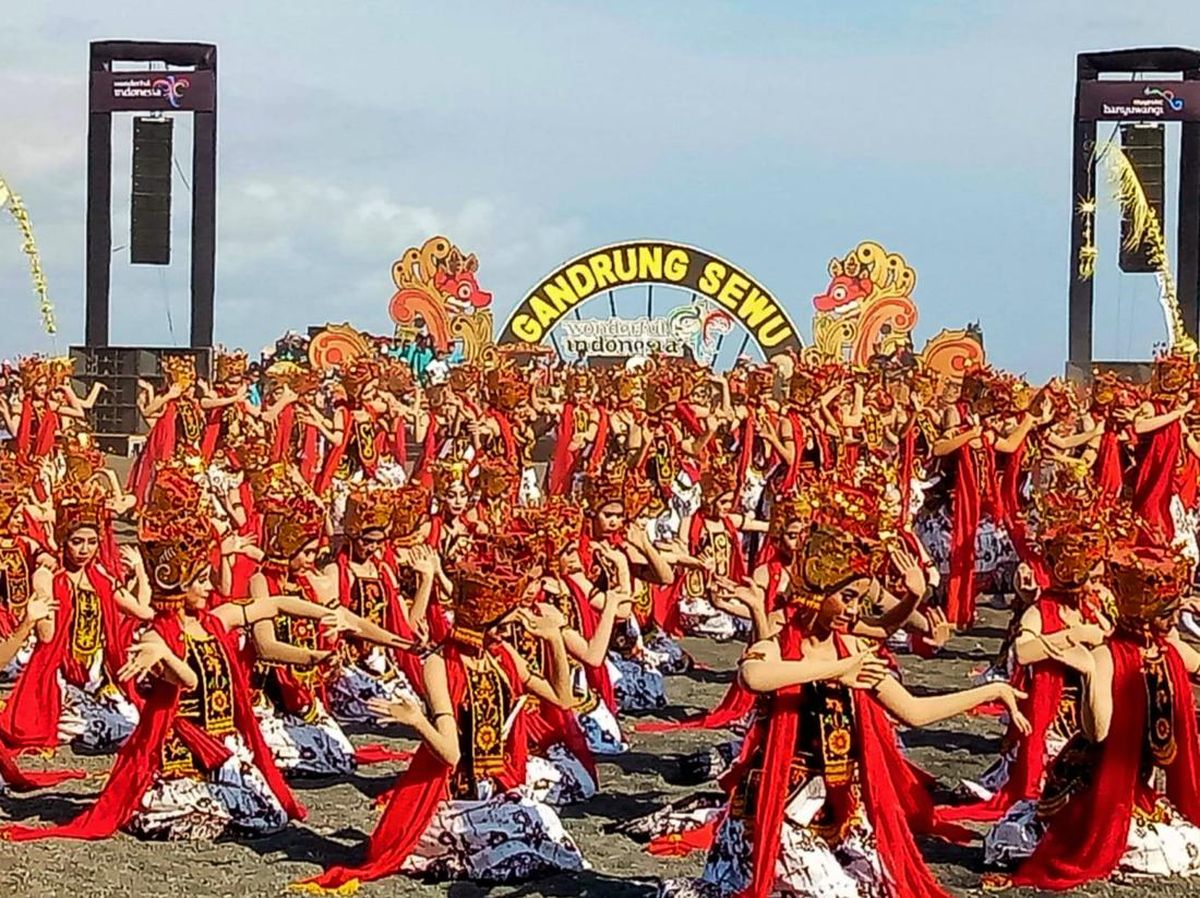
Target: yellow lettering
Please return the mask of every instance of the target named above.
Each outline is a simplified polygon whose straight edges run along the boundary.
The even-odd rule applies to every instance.
[[[637,278],[636,247],[625,247],[615,252],[613,257],[617,278],[624,283],[629,283]]]
[[[771,315],[776,312],[776,308],[758,288],[753,287],[749,296],[741,304],[737,314],[740,319],[745,323],[748,329],[754,329]]]
[[[528,315],[521,314],[514,317],[512,328],[518,338],[529,343],[535,343],[540,341],[544,331],[539,323]]]
[[[686,277],[688,271],[690,259],[686,252],[680,249],[672,249],[667,253],[664,263],[664,274],[669,281],[680,282]]]
[[[640,246],[638,250],[638,279],[650,281],[661,280],[662,276],[663,261],[662,246]]]
[[[598,290],[618,283],[618,278],[613,272],[613,258],[607,255],[595,255],[588,260]]]
[[[725,277],[727,271],[725,266],[721,263],[716,261],[710,261],[704,267],[698,286],[700,291],[711,297],[715,297]]]
[[[777,314],[758,330],[757,339],[761,346],[768,348],[773,347],[792,336],[792,331],[782,316]]]
[[[566,271],[566,276],[580,300],[584,300],[594,291],[596,284],[588,265],[578,263],[569,267]]]
[[[535,295],[530,301],[530,308],[537,317],[538,321],[543,328],[548,328],[556,319],[558,315],[552,307],[543,299],[539,296]]]
[[[736,312],[738,305],[738,301],[742,299],[745,294],[745,290],[749,285],[749,281],[739,273],[733,272],[725,283],[717,297],[720,302]]]
[[[547,283],[544,288],[547,297],[554,305],[561,315],[569,306],[573,306],[577,301],[576,296],[567,281],[565,276],[560,274],[553,283]]]

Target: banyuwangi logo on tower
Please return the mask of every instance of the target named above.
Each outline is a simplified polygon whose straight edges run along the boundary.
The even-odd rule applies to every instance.
[[[1103,112],[1106,116],[1125,117],[1136,115],[1146,118],[1158,118],[1167,114],[1168,110],[1177,113],[1184,109],[1185,101],[1170,89],[1146,86],[1142,91],[1140,96],[1134,96],[1126,103],[1104,103]]]

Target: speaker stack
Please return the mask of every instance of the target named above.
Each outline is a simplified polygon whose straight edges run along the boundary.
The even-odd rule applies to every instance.
[[[1163,125],[1124,124],[1120,129],[1122,149],[1129,160],[1142,186],[1149,204],[1154,212],[1165,235],[1164,206],[1164,182],[1165,164],[1164,129]],[[1121,244],[1119,260],[1120,270],[1127,273],[1154,273],[1158,268],[1149,259],[1149,241],[1143,240],[1137,248],[1129,249],[1125,244],[1132,228],[1132,218],[1128,208],[1123,208],[1121,220]]]
[[[130,261],[134,264],[168,265],[170,261],[171,180],[173,119],[142,117],[134,119],[132,168]]]

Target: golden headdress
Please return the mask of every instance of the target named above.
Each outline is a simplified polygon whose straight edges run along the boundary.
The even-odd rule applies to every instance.
[[[456,484],[462,484],[469,489],[471,485],[472,462],[459,458],[445,458],[435,461],[431,466],[434,488],[437,493],[444,493]]]
[[[533,550],[552,560],[563,553],[572,543],[578,541],[583,527],[583,515],[577,504],[561,497],[549,497],[539,505],[521,506],[514,509],[514,527],[518,533],[526,535],[537,548]]]
[[[200,488],[183,470],[164,466],[157,472],[150,498],[139,514],[138,534],[151,583],[158,597],[171,597],[185,591],[212,563],[216,539]]]
[[[84,528],[93,528],[99,535],[108,521],[107,494],[98,483],[68,481],[63,483],[54,495],[55,517],[55,540],[61,548],[70,536],[77,531]]]
[[[1055,487],[1035,496],[1039,538],[1048,573],[1057,588],[1074,589],[1082,586],[1105,555],[1112,539],[1118,536],[1115,521],[1101,510],[1106,507],[1099,493],[1085,481]]]
[[[1099,416],[1106,417],[1112,414],[1115,410],[1132,407],[1138,400],[1138,387],[1112,370],[1095,372],[1092,384],[1091,402],[1093,411]]]
[[[810,520],[812,525],[799,548],[791,570],[792,590],[803,604],[816,607],[825,596],[860,578],[872,576],[879,571],[886,559],[886,543],[896,537],[896,509],[884,499],[885,484],[882,478],[864,480],[862,484],[849,483],[833,476],[804,485],[792,502],[793,513],[797,518]]]
[[[1191,567],[1185,556],[1173,549],[1143,548],[1127,545],[1110,554],[1106,565],[1120,621],[1132,624],[1146,624],[1166,617],[1173,613],[1191,585]]]
[[[485,545],[477,543],[455,564],[453,605],[454,615],[453,635],[459,641],[475,647],[482,645],[484,631],[496,624],[523,603],[528,585],[541,573],[528,549],[528,540],[523,548],[519,542],[512,540],[495,540]]]
[[[624,504],[624,496],[627,467],[623,461],[608,461],[596,470],[585,474],[582,485],[582,496],[584,504],[588,511],[594,514],[606,505],[615,504]]]
[[[700,479],[701,493],[704,502],[711,505],[723,496],[738,490],[738,465],[736,459],[727,453],[711,451],[705,461]]]
[[[197,375],[195,358],[190,355],[165,355],[160,360],[160,367],[169,386],[177,386],[182,389],[187,389],[196,383]]]
[[[372,488],[358,485],[350,494],[347,501],[343,525],[346,535],[354,540],[371,531],[381,531],[387,536],[392,532],[393,503],[394,491],[384,488]]]
[[[66,442],[64,449],[64,458],[66,479],[81,483],[90,481],[104,466],[104,459],[103,455],[90,440],[86,433],[81,433],[78,439],[72,439]]]
[[[246,375],[248,368],[248,361],[247,354],[241,350],[235,350],[231,352],[216,352],[214,367],[215,380],[219,383],[223,383],[242,378]]]
[[[788,384],[788,398],[790,402],[799,407],[807,407],[820,396],[820,384],[813,371],[809,368],[797,365]]]
[[[1180,394],[1189,387],[1196,378],[1196,364],[1192,357],[1183,353],[1173,351],[1159,354],[1154,361],[1151,379],[1151,391],[1154,395],[1163,396]]]
[[[510,364],[503,364],[488,371],[486,381],[488,401],[495,407],[505,412],[512,412],[528,401],[530,393],[530,385],[515,367]]]
[[[18,367],[19,376],[23,387],[27,391],[42,383],[48,383],[50,376],[48,359],[43,356],[25,356],[19,360]]]
[[[266,563],[285,567],[303,548],[320,539],[324,534],[325,512],[323,507],[311,497],[293,495],[286,497],[269,496],[262,504],[263,549]]]
[[[485,456],[478,465],[476,481],[478,485],[480,497],[483,501],[494,502],[500,500],[515,498],[519,489],[522,472],[514,460],[501,456]]]
[[[365,356],[361,356],[348,363],[340,372],[341,382],[349,396],[356,399],[360,398],[369,385],[380,377],[379,363],[376,359]]]
[[[591,392],[595,384],[595,378],[593,373],[590,369],[582,367],[574,367],[569,370],[565,379],[566,392],[570,397],[579,392]]]
[[[451,389],[457,392],[463,392],[477,390],[482,384],[482,370],[472,363],[462,363],[452,368],[448,374],[447,381]]]
[[[408,364],[400,360],[390,359],[383,363],[380,375],[381,386],[396,397],[401,397],[413,391],[417,385],[412,370]]]
[[[391,533],[395,542],[402,546],[410,546],[419,541],[421,525],[429,514],[431,498],[430,490],[424,485],[414,480],[394,489],[391,498],[392,515],[391,520]]]
[[[36,468],[20,460],[13,452],[0,453],[0,524],[7,524],[17,510],[29,500],[33,482],[36,476]]]

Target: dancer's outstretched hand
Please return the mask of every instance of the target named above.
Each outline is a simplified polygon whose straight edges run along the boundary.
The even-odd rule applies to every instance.
[[[888,668],[886,662],[877,656],[877,645],[850,658],[851,666],[839,679],[841,683],[855,689],[871,690],[876,688],[888,676]]]
[[[1028,735],[1032,729],[1031,724],[1018,707],[1018,703],[1028,697],[1027,693],[1016,689],[1007,683],[996,684],[999,693],[997,697],[1005,706],[1008,711],[1013,724],[1024,735]]]
[[[130,647],[127,661],[118,672],[118,679],[123,682],[135,679],[141,680],[166,658],[169,651],[168,647],[164,644],[156,642],[143,642],[136,643]]]
[[[393,723],[412,726],[425,715],[420,704],[416,699],[401,695],[394,699],[372,698],[367,701],[367,707],[380,723]]]

